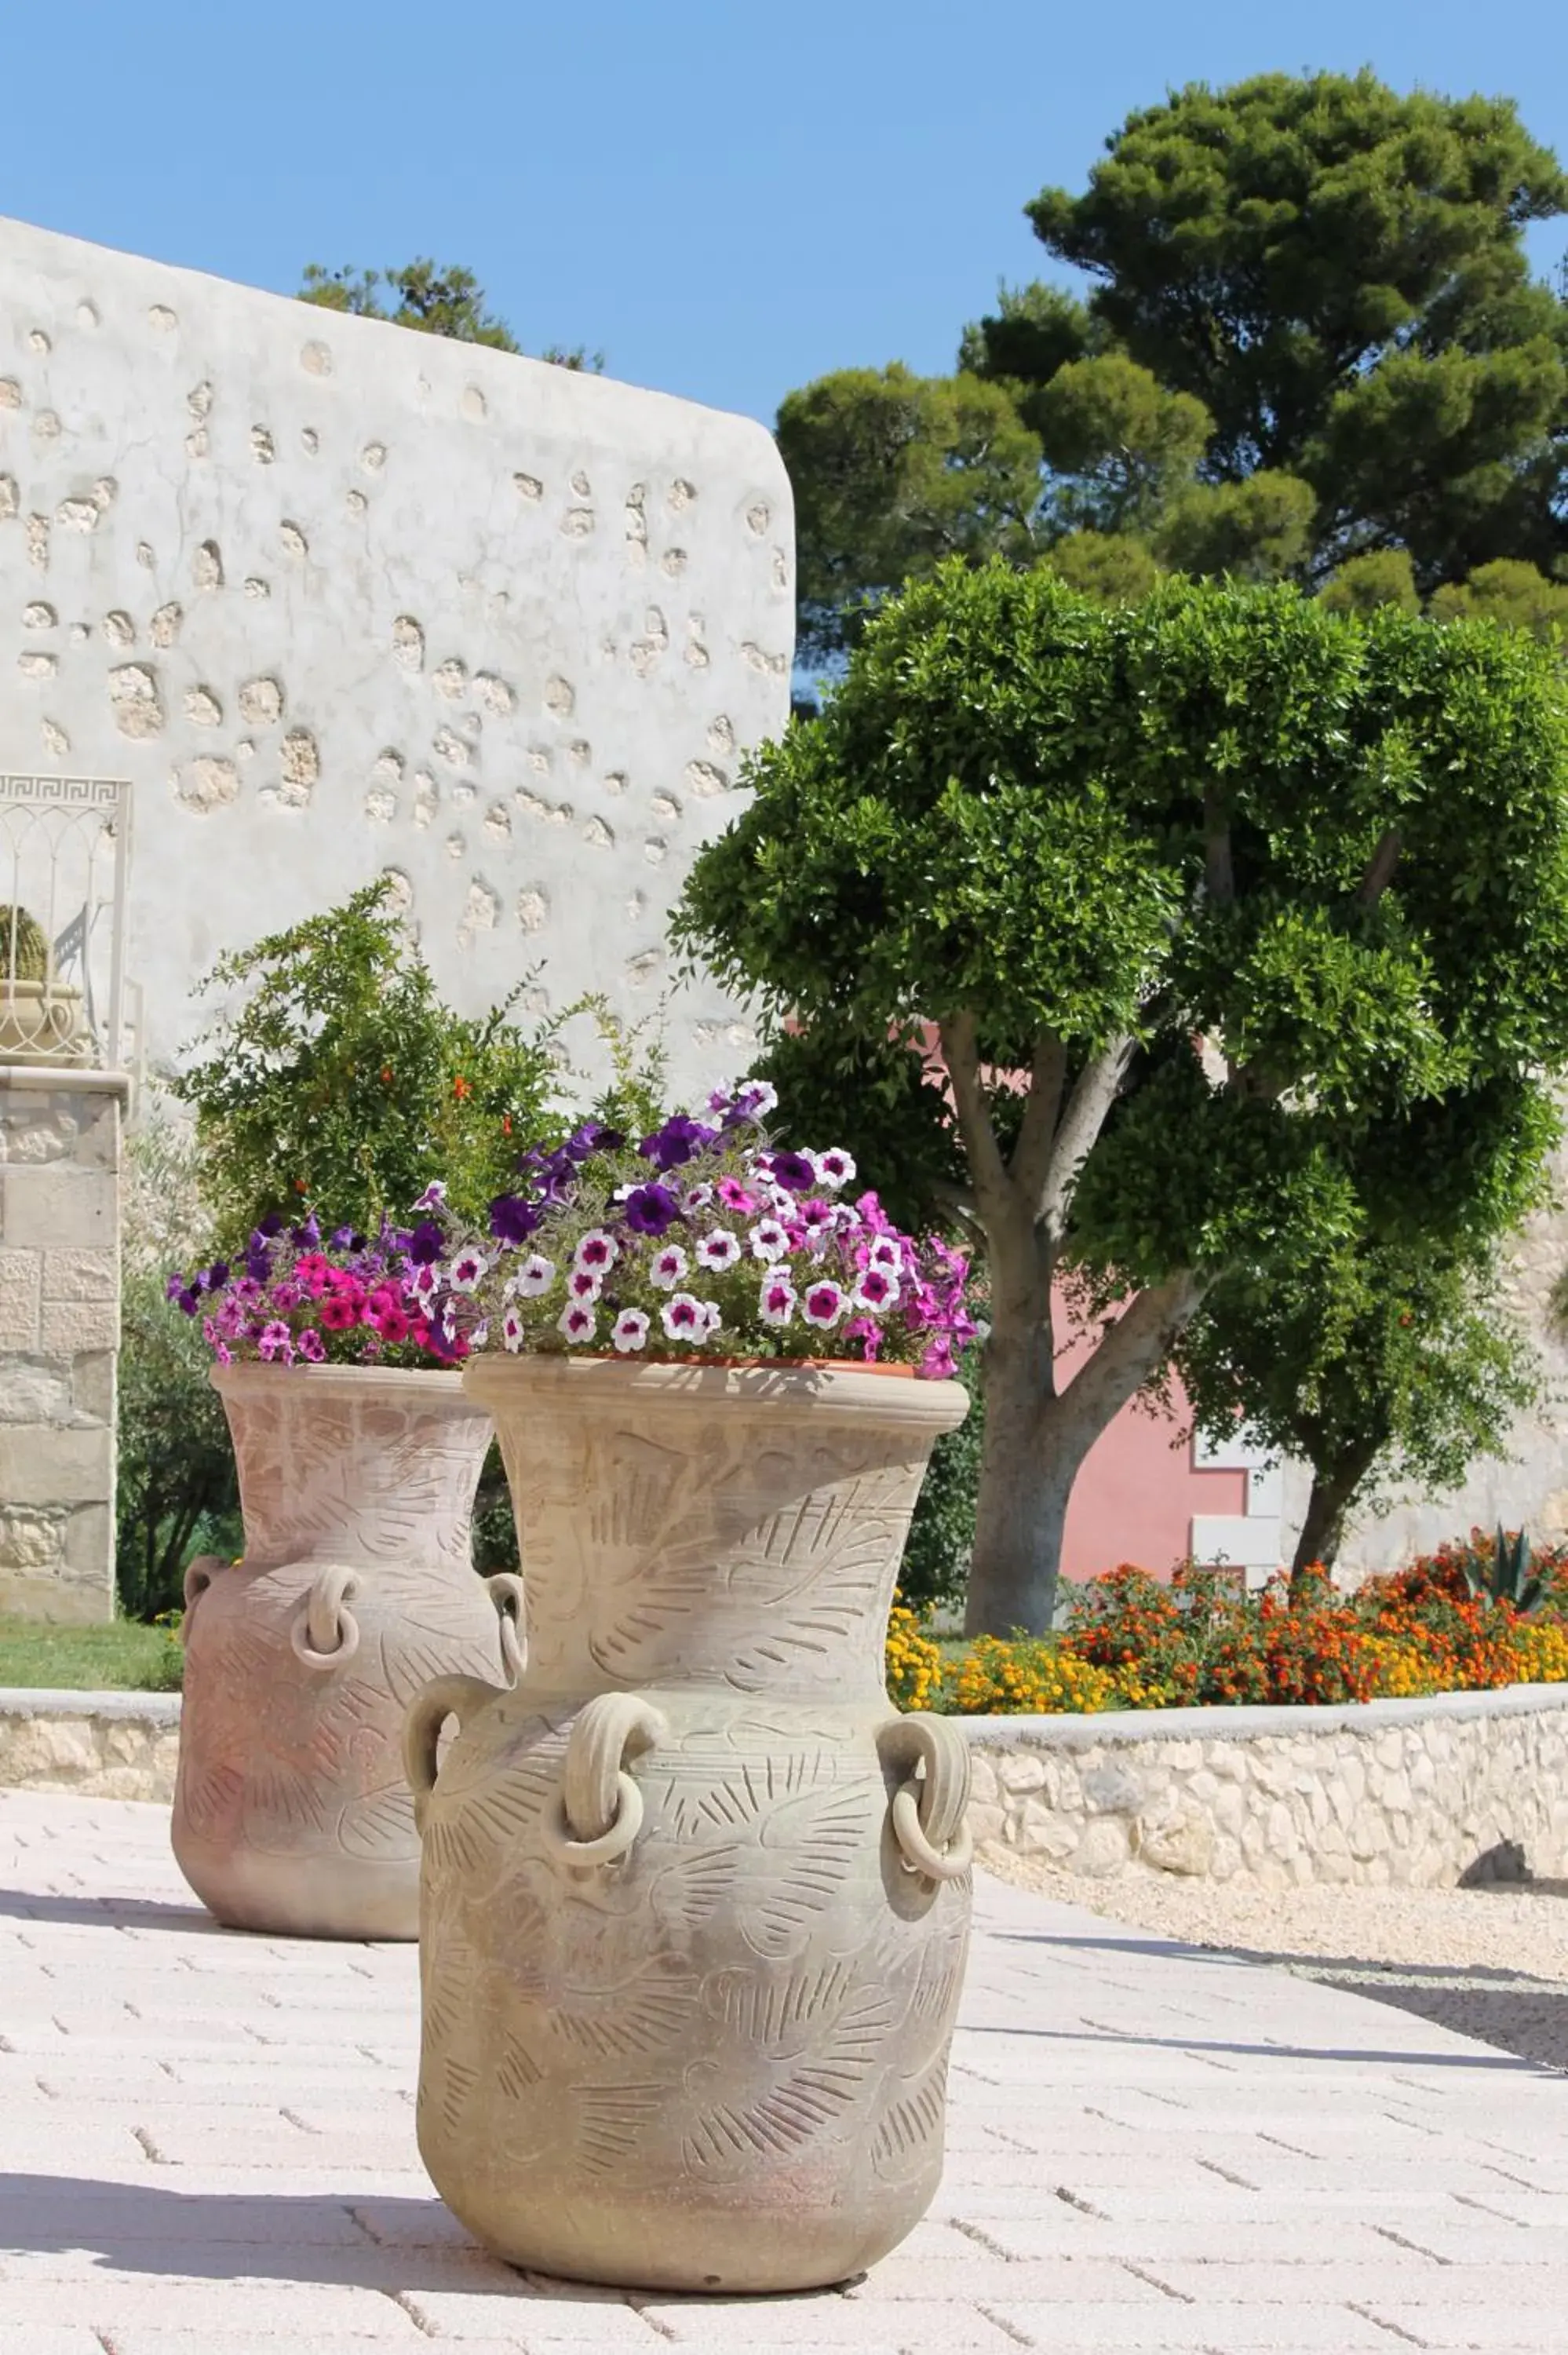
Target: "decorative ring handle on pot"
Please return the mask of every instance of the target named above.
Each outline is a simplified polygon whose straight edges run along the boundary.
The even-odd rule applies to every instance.
[[[668,1732],[667,1721],[660,1711],[633,1694],[604,1693],[590,1699],[577,1717],[568,1738],[560,1795],[556,1810],[541,1818],[541,1831],[563,1859],[579,1868],[614,1861],[629,1853],[641,1828],[645,1805],[640,1786],[626,1769],[627,1761],[658,1743]]]
[[[185,1570],[183,1582],[183,1593],[185,1615],[181,1629],[182,1641],[190,1618],[201,1596],[208,1588],[216,1572],[224,1567],[223,1557],[209,1554],[193,1558]]]
[[[936,1883],[959,1878],[971,1868],[974,1841],[966,1817],[970,1785],[970,1756],[967,1740],[948,1721],[927,1712],[915,1712],[897,1720],[883,1732],[878,1744],[885,1763],[907,1770],[891,1803],[891,1826],[905,1870]]]
[[[479,1708],[502,1697],[501,1689],[471,1677],[452,1674],[429,1682],[410,1704],[405,1719],[402,1736],[402,1758],[406,1777],[413,1792],[416,1825],[422,1833],[428,1805],[437,1779],[440,1736],[448,1717],[463,1721]]]
[[[356,1572],[344,1565],[327,1564],[321,1569],[290,1626],[290,1643],[297,1657],[309,1668],[325,1669],[344,1666],[357,1653],[360,1638],[359,1624],[348,1607],[349,1599],[358,1591],[359,1580]]]
[[[503,1572],[488,1576],[484,1582],[498,1614],[500,1649],[503,1669],[509,1687],[515,1688],[524,1670],[527,1654],[523,1580],[517,1573]]]

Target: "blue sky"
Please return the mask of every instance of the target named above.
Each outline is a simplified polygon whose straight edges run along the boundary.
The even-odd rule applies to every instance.
[[[470,264],[529,349],[552,340],[605,347],[614,375],[770,420],[783,391],[833,367],[900,358],[923,370],[948,368],[962,322],[987,307],[999,279],[1040,275],[1044,260],[1020,212],[1042,184],[1079,186],[1104,137],[1128,112],[1185,80],[1368,64],[1396,85],[1516,95],[1532,133],[1568,157],[1568,13],[1554,0],[1490,8],[1465,0],[1323,0],[1298,12],[1237,0],[1054,5],[998,0],[800,0],[786,10],[738,0],[582,0],[575,6],[469,0],[446,7],[273,0],[260,9],[164,0],[138,10],[60,5],[5,14],[6,127],[0,155],[0,211],[124,249],[289,292],[305,261],[390,263],[421,251]],[[1567,220],[1531,240],[1543,268],[1568,250]]]

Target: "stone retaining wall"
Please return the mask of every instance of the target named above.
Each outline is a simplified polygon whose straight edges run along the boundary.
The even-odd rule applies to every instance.
[[[0,1786],[69,1792],[76,1796],[171,1802],[178,1750],[180,1699],[176,1694],[89,1693],[37,1689],[0,1689]]]
[[[1484,1880],[1568,1875],[1568,1688],[1541,1686],[1333,1708],[1245,1708],[1109,1713],[1089,1717],[966,1720],[975,1753],[971,1825],[978,1839],[1044,1858],[1086,1879],[1150,1870],[1227,1880],[1242,1875],[1271,1889],[1314,1882],[1446,1886]]]
[[[1226,1880],[1243,1876],[1272,1889],[1311,1882],[1442,1885],[1494,1879],[1568,1877],[1568,1688],[1546,1686],[1336,1708],[1199,1710],[1085,1717],[962,1720],[975,1764],[970,1820],[977,1840],[1045,1858],[1086,1879],[1156,1871]],[[177,1695],[0,1690],[0,1785],[168,1803],[173,1794],[181,1703]]]

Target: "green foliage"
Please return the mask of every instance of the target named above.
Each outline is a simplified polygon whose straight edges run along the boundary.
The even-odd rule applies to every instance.
[[[1160,577],[1160,569],[1146,542],[1128,534],[1108,534],[1092,530],[1075,531],[1054,542],[1040,560],[1041,566],[1081,593],[1106,603],[1134,602],[1147,595]]]
[[[485,293],[472,272],[459,265],[439,265],[428,258],[417,258],[403,266],[381,272],[345,265],[334,271],[313,262],[305,267],[299,299],[342,313],[391,322],[407,327],[517,355],[523,348],[503,319],[487,311]],[[549,346],[539,357],[572,369],[599,373],[604,367],[604,354]]]
[[[959,1361],[958,1377],[970,1395],[971,1405],[965,1422],[936,1442],[909,1530],[899,1572],[899,1595],[916,1611],[962,1598],[973,1545],[984,1433],[984,1407],[979,1352],[971,1349]]]
[[[1018,418],[1005,389],[969,376],[927,379],[897,364],[880,369],[851,369],[829,375],[786,397],[779,414],[776,435],[795,490],[800,655],[808,660],[832,657],[852,641],[864,614],[908,577],[921,577],[952,556],[974,562],[999,551],[1026,561],[1033,549],[1031,524],[1039,498],[1040,443]]]
[[[454,1209],[482,1222],[486,1204],[505,1188],[523,1142],[542,1133],[550,1119],[556,1070],[546,1033],[528,1038],[507,1018],[514,998],[477,1021],[445,1007],[391,904],[385,880],[366,887],[338,908],[222,958],[203,987],[236,992],[235,1000],[201,1040],[173,1092],[196,1113],[203,1188],[214,1209],[220,1246],[230,1248],[271,1212],[297,1220],[313,1209],[327,1231],[341,1224],[373,1232],[383,1217],[401,1220],[431,1178],[443,1178]]]
[[[1164,581],[1140,603],[1111,607],[996,563],[945,567],[871,620],[828,707],[749,762],[750,805],[695,861],[673,931],[736,988],[757,991],[776,1030],[803,1022],[813,1071],[847,1077],[840,1126],[874,1076],[881,1162],[953,1207],[934,1156],[930,1092],[910,1078],[907,1039],[941,1024],[966,1112],[964,1210],[991,1253],[993,1329],[986,1358],[989,1421],[1013,1433],[982,1479],[976,1571],[986,1557],[989,1498],[1049,1455],[1070,1463],[1153,1369],[1204,1291],[1238,1269],[1262,1284],[1275,1262],[1352,1252],[1374,1199],[1391,1241],[1415,1242],[1441,1210],[1467,1233],[1516,1200],[1507,1153],[1490,1168],[1467,1137],[1478,1104],[1489,1101],[1522,1168],[1540,1138],[1520,1071],[1560,1070],[1568,1031],[1568,713],[1553,658],[1525,635],[1469,623],[1441,630],[1391,609],[1362,622],[1289,589]],[[1077,1270],[1097,1313],[1145,1295],[1058,1396],[1049,1284],[1058,1266]],[[1422,1147],[1385,1152],[1363,1197],[1362,1137],[1428,1119]],[[992,1631],[1046,1623],[1044,1582],[993,1601]],[[1006,1380],[1011,1420],[998,1424],[996,1383]]]
[[[1019,289],[1000,288],[998,312],[965,327],[959,353],[959,370],[1003,386],[1012,394],[1024,422],[1038,429],[1033,404],[1063,367],[1102,353],[1108,343],[1103,329],[1084,303],[1061,289],[1036,282]]]
[[[48,979],[50,965],[49,943],[40,925],[26,908],[0,906],[0,984],[14,980],[43,983]]]
[[[1400,548],[1373,550],[1347,559],[1330,577],[1319,591],[1319,601],[1331,611],[1365,616],[1386,605],[1410,614],[1418,611],[1420,602],[1414,581],[1413,562],[1408,551]]]
[[[1473,1549],[1461,1559],[1467,1592],[1473,1596],[1508,1604],[1521,1616],[1530,1616],[1539,1610],[1547,1594],[1547,1581],[1534,1572],[1528,1534],[1523,1529],[1510,1534],[1499,1522],[1489,1556],[1483,1556]]]
[[[1430,600],[1430,612],[1440,622],[1476,616],[1527,631],[1543,642],[1560,645],[1568,640],[1568,581],[1550,581],[1533,565],[1520,560],[1501,559],[1478,568],[1465,582],[1441,586]]]
[[[1097,321],[1166,386],[1201,400],[1216,421],[1209,461],[1222,478],[1239,479],[1260,468],[1298,472],[1327,434],[1337,400],[1360,399],[1393,361],[1412,377],[1449,352],[1473,354],[1482,370],[1554,328],[1552,296],[1529,282],[1521,229],[1568,207],[1568,187],[1553,156],[1527,135],[1510,101],[1394,93],[1366,70],[1355,76],[1265,74],[1219,91],[1195,83],[1130,116],[1110,140],[1082,196],[1047,188],[1026,209],[1047,250],[1097,281],[1089,308]],[[1326,510],[1342,506],[1335,457],[1327,453],[1314,473]],[[1368,479],[1360,489],[1380,512],[1383,493]],[[1341,442],[1338,466],[1354,456]]]
[[[154,1108],[128,1140],[124,1195],[121,1345],[118,1371],[118,1465],[116,1497],[116,1583],[121,1608],[131,1617],[148,1620],[181,1605],[183,1572],[192,1556],[201,1551],[238,1552],[240,1538],[237,1476],[224,1409],[208,1379],[212,1359],[196,1321],[170,1313],[164,1281],[172,1265],[211,1255],[212,1231],[201,1194],[192,1141]]]
[[[1155,536],[1154,550],[1164,566],[1201,577],[1226,577],[1244,581],[1266,581],[1291,575],[1303,564],[1309,548],[1316,501],[1311,486],[1295,474],[1262,469],[1243,481],[1194,485],[1169,505]]]
[[[1183,393],[1165,391],[1150,373],[1119,353],[1067,362],[1041,389],[1031,406],[1030,421],[1038,435],[1045,462],[1055,477],[1052,506],[1059,526],[1112,533],[1144,529],[1152,524],[1174,489],[1187,485],[1209,439],[1213,422],[1201,402]]]

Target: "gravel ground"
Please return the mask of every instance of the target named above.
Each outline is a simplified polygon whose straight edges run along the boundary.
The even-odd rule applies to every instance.
[[[1099,1881],[1073,1876],[1045,1862],[988,1845],[979,1861],[1000,1877],[1137,1929],[1235,1954],[1383,2000],[1541,2064],[1568,2071],[1568,1881],[1550,1881],[1468,1888],[1316,1887],[1267,1892],[1238,1881],[1224,1884],[1137,1871]]]

